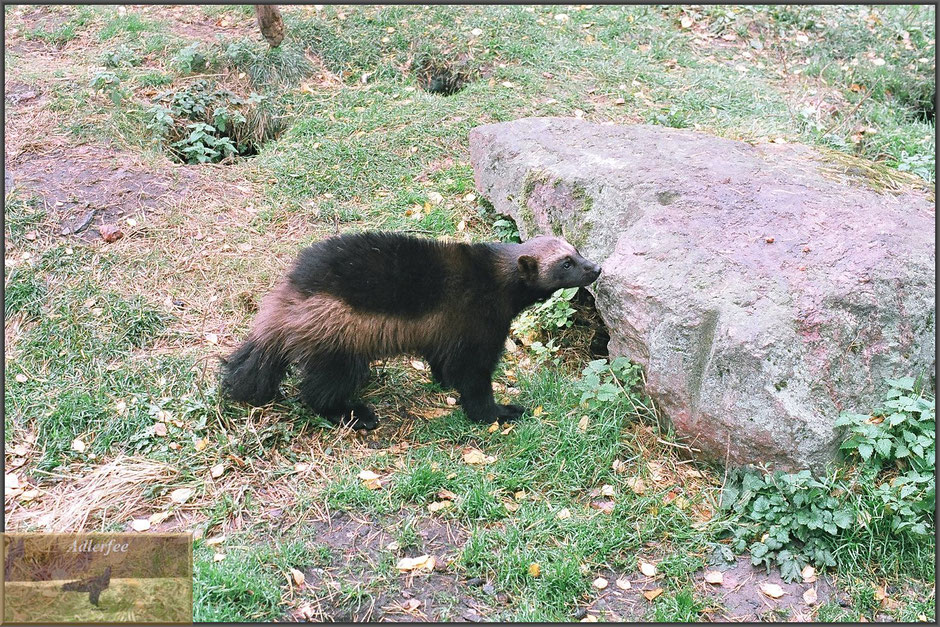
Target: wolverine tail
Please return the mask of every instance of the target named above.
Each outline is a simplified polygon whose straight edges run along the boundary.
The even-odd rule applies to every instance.
[[[223,394],[233,400],[247,403],[256,406],[264,405],[276,397],[279,385],[285,374],[288,364],[288,359],[283,349],[275,344],[262,342],[256,339],[249,339],[227,358],[223,360],[221,386]]]

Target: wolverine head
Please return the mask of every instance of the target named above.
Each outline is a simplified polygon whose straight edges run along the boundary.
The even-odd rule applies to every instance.
[[[520,273],[526,283],[536,289],[550,293],[562,288],[587,286],[595,281],[602,271],[599,265],[581,256],[575,248],[563,238],[550,236],[537,236],[520,245],[520,252],[517,262]]]

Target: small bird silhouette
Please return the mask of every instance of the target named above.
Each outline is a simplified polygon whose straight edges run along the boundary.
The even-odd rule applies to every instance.
[[[93,605],[98,606],[99,596],[101,592],[109,586],[111,573],[111,565],[107,566],[102,574],[96,577],[87,578],[63,584],[62,591],[66,591],[89,592],[89,600]]]

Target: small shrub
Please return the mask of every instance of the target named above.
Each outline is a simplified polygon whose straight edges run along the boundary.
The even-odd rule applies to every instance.
[[[504,218],[496,220],[493,224],[494,232],[499,239],[504,242],[518,243],[522,241],[517,227],[512,221]]]
[[[127,46],[123,44],[115,49],[106,51],[102,56],[101,61],[104,66],[109,68],[132,67],[138,66],[143,62],[138,54]]]
[[[217,162],[236,153],[235,146],[229,138],[218,136],[214,127],[203,123],[195,123],[186,126],[190,131],[189,135],[180,141],[172,143],[171,146],[182,154],[187,163],[196,163]]]
[[[209,64],[209,60],[206,54],[201,51],[201,46],[200,42],[195,42],[179,50],[174,60],[176,66],[183,72],[189,74],[205,71]]]

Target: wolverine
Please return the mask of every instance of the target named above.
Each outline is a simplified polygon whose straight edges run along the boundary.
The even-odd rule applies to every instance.
[[[491,378],[503,350],[512,320],[523,310],[561,288],[588,286],[598,278],[602,268],[581,256],[571,244],[559,237],[539,236],[522,243],[453,243],[388,232],[365,232],[331,237],[303,249],[289,272],[264,299],[246,341],[222,363],[222,391],[228,398],[258,406],[273,401],[289,366],[296,364],[301,369],[300,398],[309,408],[335,424],[373,430],[379,419],[371,408],[356,397],[368,379],[370,361],[405,354],[420,356],[429,364],[433,378],[444,387],[457,389],[467,418],[479,423],[505,422],[521,417],[523,407],[495,403]]]

